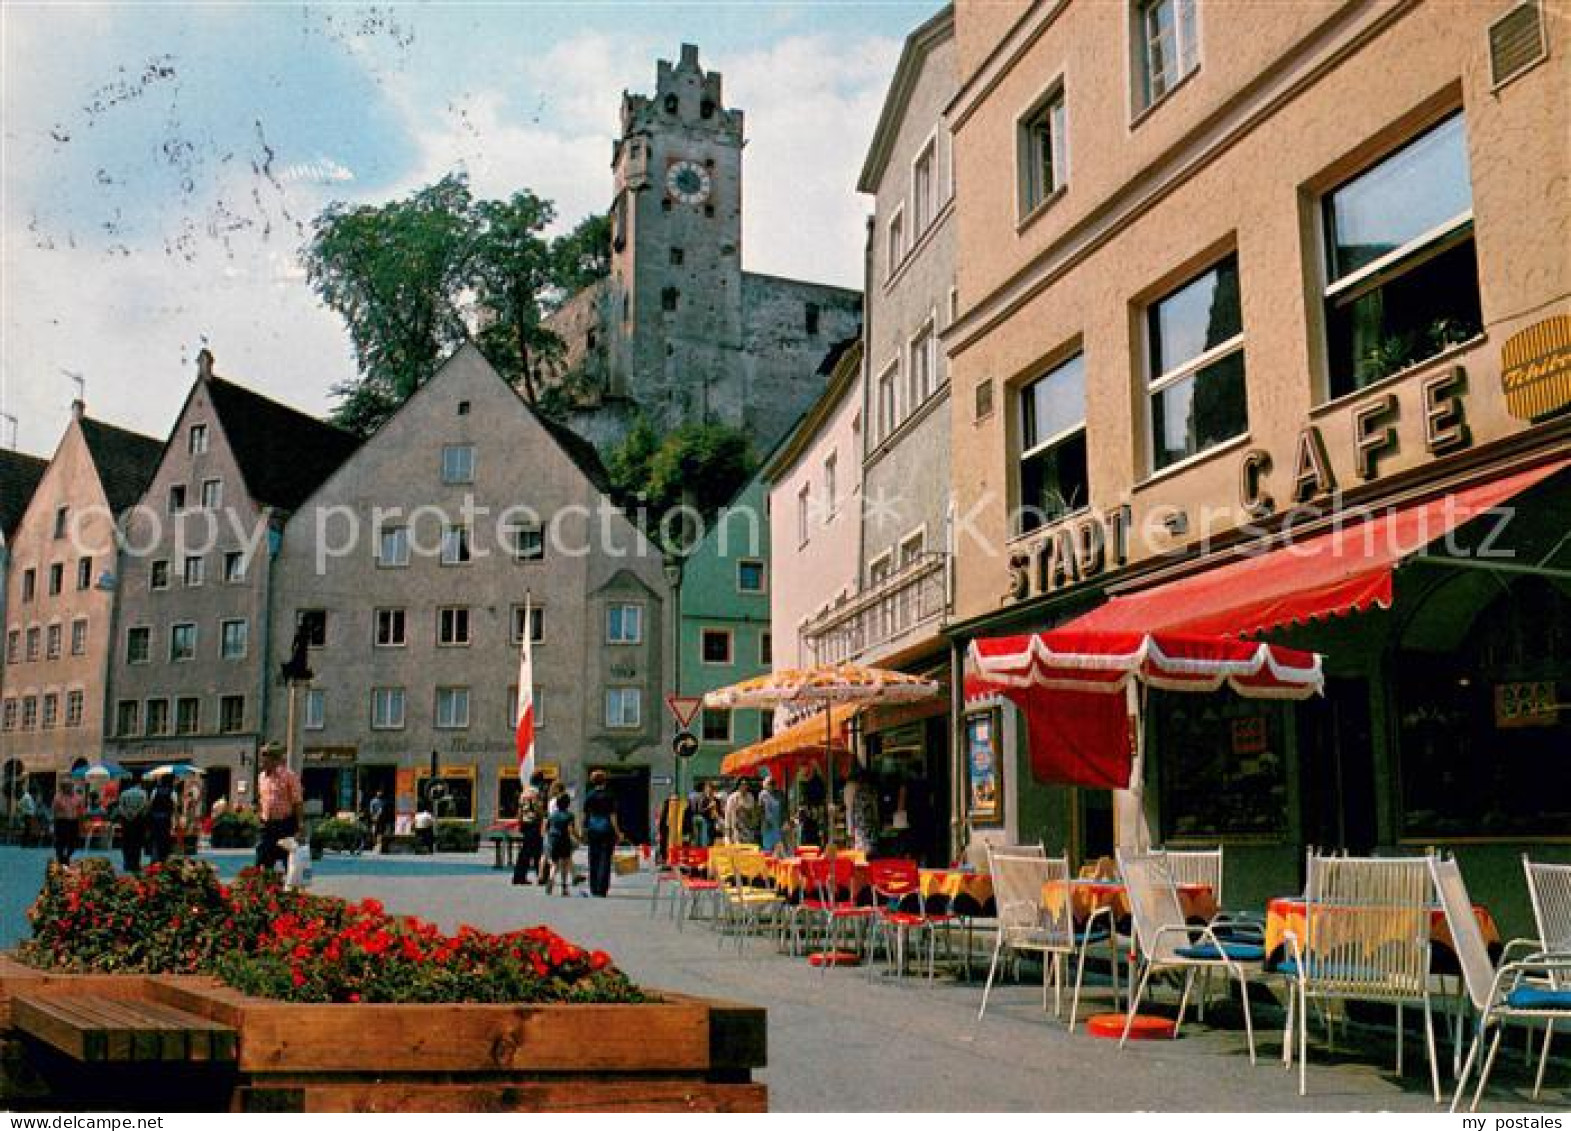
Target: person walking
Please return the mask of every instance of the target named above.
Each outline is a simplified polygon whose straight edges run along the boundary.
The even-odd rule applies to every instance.
[[[298,776],[284,764],[282,751],[274,744],[265,744],[259,754],[261,768],[257,780],[258,814],[263,824],[256,852],[256,866],[265,869],[275,868],[280,863],[287,864],[287,854],[279,842],[299,835],[303,806],[303,794]]]
[[[573,870],[572,858],[577,836],[577,826],[571,807],[571,799],[565,791],[555,796],[551,813],[547,820],[546,846],[551,863],[551,871],[545,882],[548,893],[553,879],[560,878],[561,895],[569,896]]]
[[[39,806],[30,788],[23,792],[18,807],[20,818],[20,844],[25,847],[32,846],[35,842],[35,826]]]
[[[590,776],[590,789],[584,800],[584,830],[588,846],[590,894],[601,899],[608,895],[612,866],[612,858],[616,844],[624,838],[617,818],[615,798],[609,786],[608,775],[602,770],[593,770]]]
[[[120,826],[123,871],[134,874],[139,872],[147,833],[147,820],[150,799],[138,780],[120,792],[116,807],[116,818]]]
[[[782,845],[785,816],[785,799],[776,788],[772,776],[766,776],[763,781],[758,800],[760,819],[760,843],[766,853],[775,854]]]
[[[382,792],[378,789],[369,801],[367,809],[369,836],[373,844],[377,843],[380,839],[384,813],[386,808],[386,804]]]
[[[176,806],[172,785],[172,775],[167,774],[158,778],[149,802],[148,815],[150,842],[150,860],[156,864],[164,862],[170,855],[172,843]]]
[[[726,836],[732,844],[757,844],[759,840],[759,813],[757,801],[753,794],[751,781],[742,778],[726,800],[725,813]]]
[[[80,848],[81,823],[84,812],[84,803],[74,784],[69,779],[61,778],[51,806],[53,822],[53,841],[56,861],[62,866],[70,866],[72,855]]]
[[[545,813],[538,788],[531,786],[525,789],[520,801],[518,816],[520,842],[512,879],[513,885],[523,885],[529,883],[529,875],[532,870],[538,882],[545,883],[545,872],[542,860],[544,845],[543,828]]]

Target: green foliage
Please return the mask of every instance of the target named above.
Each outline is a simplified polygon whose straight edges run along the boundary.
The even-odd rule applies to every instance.
[[[326,851],[348,852],[361,850],[369,841],[369,831],[357,820],[330,818],[316,824],[311,830],[311,844]]]
[[[478,850],[481,835],[469,821],[443,819],[437,821],[435,833],[436,850],[444,852],[473,852]]]
[[[213,820],[210,835],[210,841],[213,848],[241,848],[254,847],[260,838],[261,821],[253,810],[227,810]]]
[[[226,889],[206,862],[180,860],[150,867],[141,877],[117,875],[108,860],[87,858],[70,870],[49,864],[44,887],[28,914],[34,935],[20,947],[21,960],[38,968],[76,972],[170,974],[212,974],[243,993],[297,1002],[637,1002],[650,1000],[616,968],[607,953],[580,948],[542,926],[496,935],[462,927],[451,937],[418,918],[389,915],[374,899],[351,904],[339,899],[283,890],[277,872],[247,869]]]
[[[683,504],[695,508],[706,521],[735,496],[758,466],[747,431],[719,423],[688,423],[667,434],[663,440],[651,425],[641,418],[610,457],[608,470],[615,488],[626,498],[643,502],[655,518]]]
[[[310,285],[324,303],[345,319],[361,374],[332,390],[340,399],[334,420],[363,434],[373,431],[429,377],[443,357],[469,338],[469,323],[480,326],[478,343],[499,372],[534,402],[540,391],[544,369],[559,360],[564,346],[544,321],[569,296],[609,272],[609,226],[605,217],[588,217],[567,234],[550,241],[543,233],[556,217],[553,204],[524,189],[506,200],[474,201],[464,175],[453,174],[398,201],[354,207],[333,203],[314,221],[312,238],[302,253]]]

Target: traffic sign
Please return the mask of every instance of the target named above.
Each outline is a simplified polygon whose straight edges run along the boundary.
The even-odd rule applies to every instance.
[[[677,732],[672,741],[672,751],[678,758],[690,758],[698,751],[699,741],[693,733],[684,729]]]
[[[666,702],[679,730],[688,730],[702,706],[702,697],[671,694],[666,697]]]

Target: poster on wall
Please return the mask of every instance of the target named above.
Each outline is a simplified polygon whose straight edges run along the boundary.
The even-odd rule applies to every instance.
[[[1003,824],[1002,789],[998,750],[998,719],[996,710],[968,716],[966,722],[966,747],[969,787],[968,810],[972,826],[994,826]]]

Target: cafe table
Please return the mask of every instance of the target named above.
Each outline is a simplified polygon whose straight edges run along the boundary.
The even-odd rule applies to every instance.
[[[1307,936],[1306,901],[1301,897],[1279,897],[1269,901],[1267,908],[1266,935],[1267,970],[1275,969],[1285,957],[1286,935],[1290,932],[1301,941]],[[1442,908],[1434,903],[1429,908],[1432,973],[1456,975],[1459,971],[1453,939]],[[1501,947],[1500,931],[1490,911],[1481,904],[1474,904],[1473,912],[1492,957],[1498,959]]]
[[[1067,881],[1050,881],[1043,886],[1042,898],[1044,908],[1053,909],[1060,907],[1067,886],[1076,922],[1084,923],[1096,912],[1106,908],[1115,924],[1127,923],[1131,914],[1127,888],[1120,882],[1093,879],[1078,878]],[[1175,884],[1181,909],[1187,923],[1209,923],[1220,911],[1213,888],[1204,884]]]

